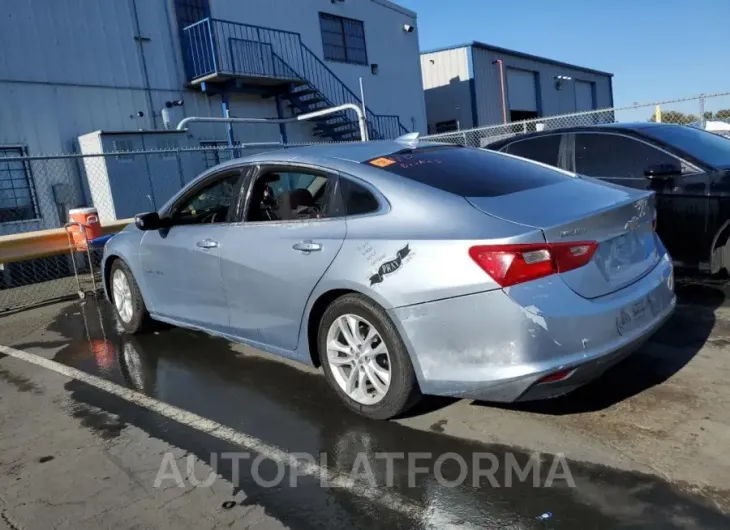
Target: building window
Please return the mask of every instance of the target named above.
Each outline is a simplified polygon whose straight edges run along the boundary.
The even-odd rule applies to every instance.
[[[437,122],[435,125],[435,130],[436,134],[449,132],[458,130],[459,126],[457,120],[448,120],[450,121]]]
[[[324,58],[328,60],[366,65],[368,63],[363,22],[324,13],[320,13],[320,22],[323,44]]]
[[[0,146],[0,222],[10,222],[36,219],[38,217],[30,174],[29,162],[25,160],[3,160],[7,158],[20,157],[26,155],[24,147],[6,147]]]

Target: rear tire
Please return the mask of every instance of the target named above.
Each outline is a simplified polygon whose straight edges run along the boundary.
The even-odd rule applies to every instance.
[[[110,299],[114,308],[117,319],[125,332],[131,334],[137,334],[148,330],[152,322],[147,310],[138,285],[130,269],[123,260],[117,259],[112,264],[110,271]]]
[[[317,341],[319,357],[327,381],[348,407],[366,417],[374,419],[388,419],[403,414],[419,402],[422,397],[408,352],[397,330],[385,311],[371,300],[360,294],[348,294],[337,299],[326,309],[320,322]],[[353,341],[360,346],[351,347]]]

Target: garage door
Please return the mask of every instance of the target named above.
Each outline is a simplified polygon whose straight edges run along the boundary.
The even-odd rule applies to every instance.
[[[581,81],[576,81],[574,84],[575,88],[576,112],[587,111],[595,109],[593,93],[593,83]]]
[[[510,110],[527,111],[532,111],[537,112],[536,77],[535,72],[515,69],[507,69],[508,98]]]

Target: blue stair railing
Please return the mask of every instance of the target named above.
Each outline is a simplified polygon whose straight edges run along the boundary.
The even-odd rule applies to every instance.
[[[335,106],[350,103],[362,106],[362,101],[338,76],[303,43],[298,33],[245,24],[206,18],[184,28],[184,52],[189,76],[192,81],[216,75],[240,76],[289,82],[295,85],[309,84],[318,91],[326,106]],[[397,115],[379,115],[366,108],[366,117],[371,138],[393,138],[408,132]]]

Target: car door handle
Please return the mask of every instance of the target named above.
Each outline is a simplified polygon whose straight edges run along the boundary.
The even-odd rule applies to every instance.
[[[198,247],[206,250],[209,249],[217,248],[220,244],[218,242],[211,239],[205,239],[197,242],[196,245]]]
[[[320,251],[322,249],[322,245],[318,243],[315,243],[309,240],[305,240],[307,241],[302,241],[293,245],[293,249],[304,252]]]

